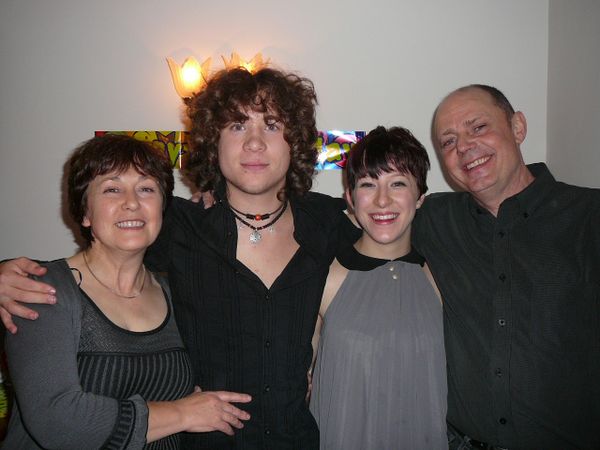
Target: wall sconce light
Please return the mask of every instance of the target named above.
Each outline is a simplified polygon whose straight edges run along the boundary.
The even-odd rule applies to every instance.
[[[172,58],[166,57],[169,66],[173,82],[175,89],[184,102],[203,89],[209,76],[209,71],[211,63],[211,58],[206,59],[201,65],[194,57],[188,57],[181,66],[175,62]],[[262,53],[257,53],[253,58],[247,61],[241,58],[237,53],[233,52],[230,59],[221,56],[226,69],[243,68],[252,73],[254,73],[267,65],[270,60],[263,61]]]
[[[167,60],[175,89],[179,96],[185,101],[201,90],[205,84],[211,62],[211,58],[206,59],[201,65],[194,57],[188,57],[181,66],[175,62],[172,58],[168,57]]]
[[[268,64],[270,60],[263,61],[262,54],[258,52],[251,60],[247,61],[241,58],[237,53],[233,52],[230,59],[228,60],[223,56],[221,56],[225,65],[226,69],[240,68],[244,68],[250,72],[253,73],[259,70]]]

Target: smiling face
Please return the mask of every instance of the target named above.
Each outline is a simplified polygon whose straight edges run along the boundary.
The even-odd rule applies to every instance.
[[[353,191],[347,190],[346,197],[349,204],[353,207],[356,218],[363,230],[363,235],[357,245],[357,249],[368,256],[391,259],[408,253],[411,246],[410,234],[412,221],[416,211],[421,205],[424,199],[424,195],[420,195],[415,178],[411,173],[405,174],[393,169],[391,172],[383,172],[376,178],[365,176],[357,180]]]
[[[517,112],[509,119],[504,111],[495,104],[491,95],[481,89],[472,88],[451,93],[439,106],[434,119],[434,142],[447,175],[458,188],[471,192],[482,204],[500,203],[505,199],[523,190],[529,182],[529,174],[522,157],[520,146],[526,135],[526,122],[522,113]]]
[[[102,249],[108,251],[143,252],[157,237],[162,224],[162,213],[163,197],[158,184],[154,178],[140,174],[134,168],[130,168],[123,173],[111,172],[95,177],[90,183],[87,190],[87,211],[82,222],[83,227],[91,227],[93,239],[92,249]]]
[[[290,147],[284,138],[284,124],[275,116],[250,110],[245,112],[246,120],[229,123],[221,131],[218,146],[219,165],[226,182],[229,198],[233,204],[245,203],[253,196],[268,199],[275,199],[278,192],[284,188],[286,180],[286,175],[290,165]]]

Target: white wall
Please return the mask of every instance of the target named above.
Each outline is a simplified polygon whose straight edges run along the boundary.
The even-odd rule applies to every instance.
[[[558,179],[575,184],[600,188],[600,3],[596,0],[579,0],[575,2],[564,0],[551,0],[549,10],[548,112],[548,139],[547,160],[550,167]]]
[[[247,58],[259,51],[283,68],[296,70],[314,80],[319,94],[318,128],[370,129],[378,124],[407,126],[430,150],[429,129],[431,115],[439,100],[450,90],[468,83],[481,82],[499,86],[529,120],[529,136],[523,148],[527,162],[545,160],[548,34],[548,1],[532,0],[483,1],[479,0],[429,1],[365,0],[284,2],[278,0],[209,2],[194,0],[107,0],[100,2],[77,0],[1,0],[0,5],[0,206],[0,256],[6,258],[22,254],[52,259],[73,253],[76,245],[60,214],[60,182],[63,164],[71,149],[98,129],[181,129],[181,103],[173,91],[165,59],[169,55],[181,62],[187,54],[202,59],[236,51]],[[338,172],[319,174],[316,188],[336,195],[341,190]],[[447,189],[435,160],[429,183],[432,191]]]

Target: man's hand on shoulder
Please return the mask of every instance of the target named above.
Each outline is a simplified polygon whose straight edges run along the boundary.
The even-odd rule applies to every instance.
[[[215,203],[215,199],[212,191],[207,191],[203,192],[197,191],[191,196],[190,200],[195,203],[201,203],[205,209],[212,207]]]
[[[12,319],[14,315],[25,319],[34,320],[38,317],[38,313],[22,305],[22,303],[55,304],[56,300],[54,287],[42,282],[31,279],[28,275],[35,275],[40,276],[46,274],[46,269],[30,259],[23,257],[7,261],[0,264],[0,318],[8,331],[14,334],[18,330]]]

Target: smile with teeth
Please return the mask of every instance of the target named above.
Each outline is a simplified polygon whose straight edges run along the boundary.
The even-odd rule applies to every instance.
[[[487,162],[491,157],[492,156],[488,155],[480,158],[466,165],[465,168],[466,170],[470,170]]]
[[[146,223],[140,220],[128,220],[130,221],[125,221],[117,222],[116,225],[117,227],[122,229],[135,228],[143,227]]]
[[[395,213],[386,213],[384,214],[372,214],[370,215],[373,220],[379,222],[391,221],[397,218],[399,214]]]

